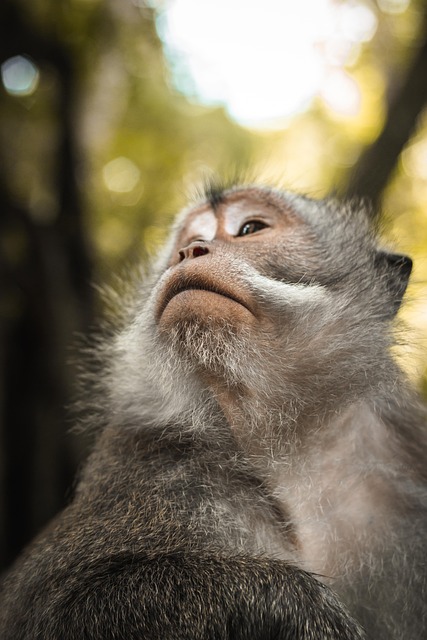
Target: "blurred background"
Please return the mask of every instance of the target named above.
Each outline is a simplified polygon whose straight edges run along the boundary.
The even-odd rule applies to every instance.
[[[333,193],[366,197],[382,208],[385,231],[393,247],[415,257],[415,270],[405,315],[416,337],[398,353],[414,380],[427,389],[425,351],[427,314],[427,8],[424,0],[119,0],[1,0],[0,9],[0,568],[8,565],[24,545],[71,496],[74,475],[87,454],[90,436],[72,432],[69,407],[74,395],[77,367],[76,336],[88,332],[103,309],[94,283],[112,283],[119,272],[156,251],[175,212],[185,203],[189,190],[207,176],[249,170],[252,177],[317,196]]]

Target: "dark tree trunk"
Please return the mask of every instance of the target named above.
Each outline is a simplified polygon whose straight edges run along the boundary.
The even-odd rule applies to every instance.
[[[70,427],[66,408],[71,400],[74,372],[72,366],[67,364],[76,332],[86,332],[92,320],[91,260],[84,232],[82,204],[76,175],[79,161],[73,119],[78,93],[71,55],[61,43],[37,36],[37,29],[27,24],[19,11],[19,4],[3,0],[0,10],[0,63],[13,55],[28,54],[42,67],[46,64],[55,69],[58,82],[55,109],[58,130],[55,159],[56,174],[52,180],[59,205],[57,217],[50,222],[39,223],[22,204],[18,204],[6,184],[0,185],[0,232],[3,243],[7,244],[9,238],[17,238],[25,249],[19,257],[5,247],[0,256],[0,283],[2,291],[0,329],[0,444],[2,451],[0,459],[0,566],[6,566],[37,531],[65,502],[80,456],[76,441],[68,432]],[[7,148],[0,151],[0,174],[2,163],[8,162]]]

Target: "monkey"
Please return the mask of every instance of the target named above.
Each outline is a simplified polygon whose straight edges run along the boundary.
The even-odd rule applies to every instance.
[[[101,366],[94,383],[97,396],[91,416],[99,431],[94,449],[81,473],[70,504],[25,551],[5,576],[1,588],[0,635],[1,640],[120,640],[363,640],[420,640],[427,637],[426,506],[426,439],[424,406],[392,353],[400,332],[396,317],[411,273],[412,259],[383,247],[375,219],[364,203],[312,198],[261,184],[211,185],[179,215],[165,247],[133,285],[118,327],[93,350]]]

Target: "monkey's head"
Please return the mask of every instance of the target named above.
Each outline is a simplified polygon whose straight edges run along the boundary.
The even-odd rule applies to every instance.
[[[256,392],[258,396],[283,398],[313,392],[340,396],[345,392],[355,395],[378,379],[378,357],[384,358],[390,344],[391,320],[397,311],[410,274],[411,262],[409,258],[388,253],[378,248],[370,217],[362,207],[338,204],[334,201],[317,201],[287,193],[255,187],[237,188],[212,193],[203,201],[181,215],[165,256],[160,261],[154,276],[154,284],[143,314],[136,318],[126,338],[128,354],[131,340],[133,369],[139,352],[137,335],[144,335],[145,348],[149,355],[141,353],[139,363],[145,358],[143,369],[156,383],[168,389],[191,379],[193,384]],[[162,383],[169,375],[175,382]]]

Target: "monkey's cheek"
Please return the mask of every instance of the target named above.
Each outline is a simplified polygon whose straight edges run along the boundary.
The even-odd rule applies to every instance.
[[[186,290],[173,297],[169,302],[159,319],[158,326],[160,331],[165,331],[183,322],[187,323],[193,320],[199,324],[215,327],[225,323],[236,327],[236,329],[253,325],[257,322],[255,317],[248,309],[238,302],[219,294],[210,291],[198,290]]]

